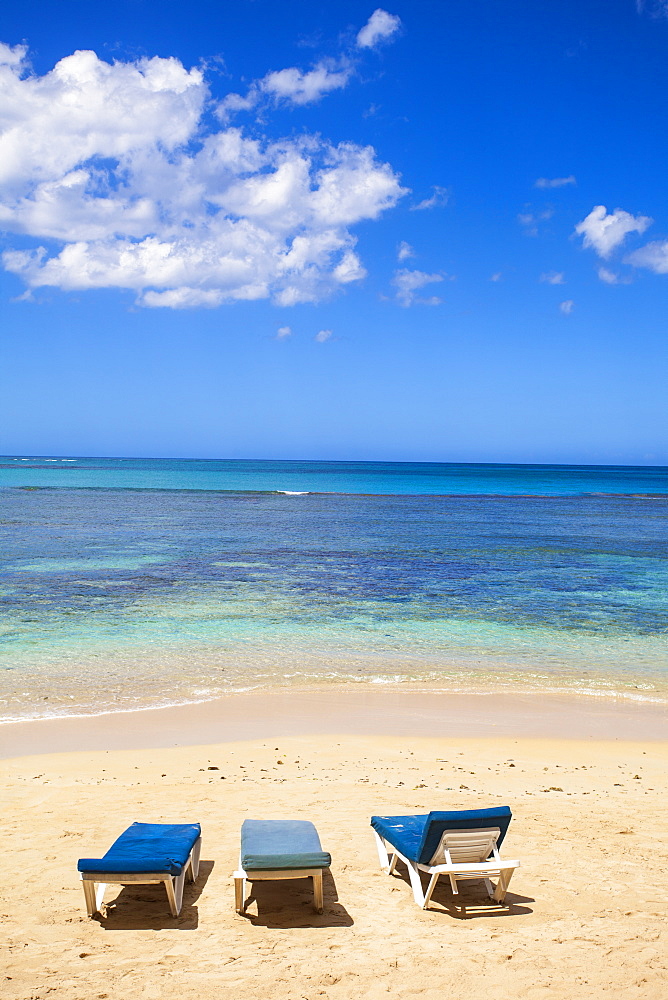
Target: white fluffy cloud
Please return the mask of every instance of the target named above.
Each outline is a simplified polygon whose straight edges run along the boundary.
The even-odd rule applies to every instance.
[[[634,232],[643,233],[652,222],[651,218],[640,215],[636,216],[618,208],[609,214],[604,206],[596,206],[583,221],[575,227],[575,232],[583,237],[584,246],[593,248],[598,255],[605,259],[622,243],[628,234]]]
[[[279,99],[284,99],[296,105],[301,105],[317,101],[326,93],[345,87],[350,77],[351,67],[334,65],[321,62],[305,74],[293,67],[267,74],[261,83],[261,89]]]
[[[401,23],[400,18],[379,8],[373,12],[368,21],[358,33],[356,37],[356,45],[361,48],[374,48],[382,42],[386,41],[399,30]]]
[[[291,67],[267,73],[263,78],[254,80],[250,85],[246,94],[230,93],[217,105],[216,114],[225,123],[236,113],[266,106],[268,102],[296,107],[317,102],[328,93],[346,87],[355,73],[360,54],[358,49],[373,49],[396,33],[401,25],[400,18],[381,9],[377,9],[366,24],[357,34],[354,45],[348,45],[338,59],[322,59],[306,71]]]
[[[564,273],[562,272],[551,271],[542,273],[539,278],[540,282],[547,283],[553,285],[560,285],[564,283]]]
[[[276,335],[276,339],[281,340],[287,339],[292,335],[292,331],[291,327],[287,326],[283,326],[278,328]]]
[[[64,289],[120,288],[134,290],[141,305],[172,308],[215,307],[225,302],[270,297],[281,305],[316,301],[338,287],[361,278],[366,273],[356,253],[351,227],[392,207],[405,192],[391,166],[377,162],[373,148],[344,143],[335,146],[314,135],[275,141],[246,137],[239,128],[224,127],[207,133],[201,119],[209,91],[200,69],[186,70],[177,59],[155,58],[108,64],[91,52],[75,52],[42,77],[28,74],[23,48],[0,47],[0,229],[48,243],[31,250],[7,250],[3,256],[4,265],[32,287],[52,286]],[[305,95],[311,86],[306,75],[277,85]]]
[[[13,55],[23,57],[0,66],[0,182],[3,191],[18,194],[37,181],[62,182],[74,168],[93,157],[117,159],[130,156],[138,150],[159,142],[166,152],[170,152],[190,138],[199,119],[206,94],[201,72],[197,69],[187,71],[178,60],[171,58],[142,59],[134,63],[109,64],[98,59],[94,52],[79,51],[63,59],[44,77],[22,76],[25,50],[13,49]]]
[[[635,251],[626,258],[627,262],[637,267],[647,268],[657,274],[668,274],[668,241],[654,241]]]
[[[668,0],[636,0],[637,12],[642,13],[646,11],[652,16],[657,17],[668,16]]]
[[[412,246],[407,241],[401,241],[398,246],[397,251],[397,260],[402,261],[408,259],[416,255]]]
[[[220,102],[216,110],[218,117],[226,123],[234,113],[255,108],[269,97],[275,104],[285,104],[297,107],[316,102],[328,93],[346,86],[353,72],[353,67],[346,59],[321,61],[305,72],[295,67],[270,72],[262,79],[253,81],[245,96],[237,93],[230,93]]]
[[[412,211],[419,211],[447,205],[449,198],[449,189],[436,185],[432,186],[433,194],[429,197],[410,207]]]
[[[576,179],[574,175],[570,175],[566,177],[547,178],[543,177],[536,179],[534,186],[540,189],[552,189],[577,184]]]
[[[560,303],[559,307],[561,312],[565,315],[569,315],[572,313],[575,304],[573,300],[565,300]]]
[[[17,66],[25,60],[27,53],[27,47],[23,45],[10,46],[0,41],[0,65]]]
[[[324,343],[331,338],[333,331],[328,329],[323,329],[318,332],[315,336],[315,341],[319,343]]]
[[[553,217],[554,210],[549,207],[544,209],[532,211],[528,210],[517,215],[518,221],[523,228],[526,235],[534,237],[538,236],[540,225]]]
[[[396,297],[401,306],[408,307],[414,304],[439,305],[442,301],[437,295],[426,298],[418,297],[416,292],[428,284],[443,281],[443,276],[437,273],[429,274],[418,270],[400,269],[395,274],[392,283],[396,288]]]

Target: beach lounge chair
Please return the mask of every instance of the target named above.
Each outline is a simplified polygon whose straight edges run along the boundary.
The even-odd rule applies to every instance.
[[[164,883],[172,916],[177,917],[181,910],[185,878],[188,871],[193,882],[198,876],[201,841],[201,829],[199,824],[159,824],[133,823],[113,844],[102,859],[79,859],[77,868],[81,875],[88,915],[92,917],[99,911],[107,884],[128,885]]]
[[[278,880],[311,877],[313,881],[314,907],[318,913],[323,913],[323,893],[322,872],[332,863],[330,854],[322,851],[319,836],[314,825],[307,821],[247,820],[243,822],[241,833],[241,846],[239,868],[234,874],[235,884],[235,908],[238,913],[245,913],[246,880]]]
[[[400,858],[407,866],[415,901],[422,908],[427,908],[437,881],[440,875],[448,875],[454,896],[458,894],[458,881],[475,879],[484,881],[490,896],[496,903],[503,903],[512,874],[519,865],[519,861],[501,859],[498,850],[505,836],[512,815],[508,806],[484,809],[432,812],[427,815],[403,816],[373,816],[371,822],[375,835],[381,867],[389,876]],[[425,893],[420,876],[421,871],[431,876]]]

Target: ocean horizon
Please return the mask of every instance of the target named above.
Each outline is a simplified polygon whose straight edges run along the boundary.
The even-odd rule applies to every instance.
[[[234,691],[291,686],[378,684],[431,690],[545,692],[668,703],[668,532],[668,469],[664,467],[370,462],[329,462],[92,458],[23,455],[0,458],[0,529],[3,539],[0,569],[0,721],[128,710],[209,700]]]
[[[668,495],[668,466],[559,464],[555,463],[493,463],[246,459],[24,456],[0,456],[0,487],[17,487],[111,489],[157,489],[284,493],[299,492],[350,493],[400,495],[583,495],[601,493],[639,495]],[[54,480],[54,475],[69,475],[67,483]]]

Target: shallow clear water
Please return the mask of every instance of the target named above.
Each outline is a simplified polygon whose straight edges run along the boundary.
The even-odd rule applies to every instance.
[[[0,470],[13,481],[0,491],[2,566],[0,573],[0,716],[6,719],[176,703],[209,698],[225,691],[280,684],[389,683],[444,689],[564,690],[668,701],[668,495],[666,470],[598,470],[524,467],[410,467],[354,468],[326,463],[265,463],[215,463],[254,467],[249,470],[199,469],[207,463],[150,463],[119,473],[115,467],[95,470],[90,459],[81,479],[30,468]],[[244,474],[246,492],[201,487],[217,477],[236,482]],[[200,484],[191,489],[158,488],[154,483],[167,474]],[[304,492],[319,476],[325,486],[346,483],[343,491]],[[90,479],[108,475],[126,477],[112,489]],[[270,493],[266,482],[277,483],[302,495]],[[430,494],[420,489],[427,474],[439,488]],[[150,489],[130,485],[143,475],[152,480]],[[541,496],[548,483],[559,485],[560,493]],[[395,477],[395,494],[386,493],[388,474]],[[28,477],[41,475],[52,486],[36,484]],[[364,495],[350,488],[355,476]],[[446,495],[443,482],[459,484]]]

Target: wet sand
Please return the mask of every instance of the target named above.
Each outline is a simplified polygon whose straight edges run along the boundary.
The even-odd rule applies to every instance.
[[[406,690],[340,689],[323,687],[316,689],[280,689],[231,695],[217,700],[169,708],[0,724],[0,758],[48,752],[157,748],[266,737],[271,738],[330,733],[374,735],[461,737],[508,737],[598,740],[666,740],[668,736],[668,708],[667,704],[606,698],[504,693],[468,694]]]

